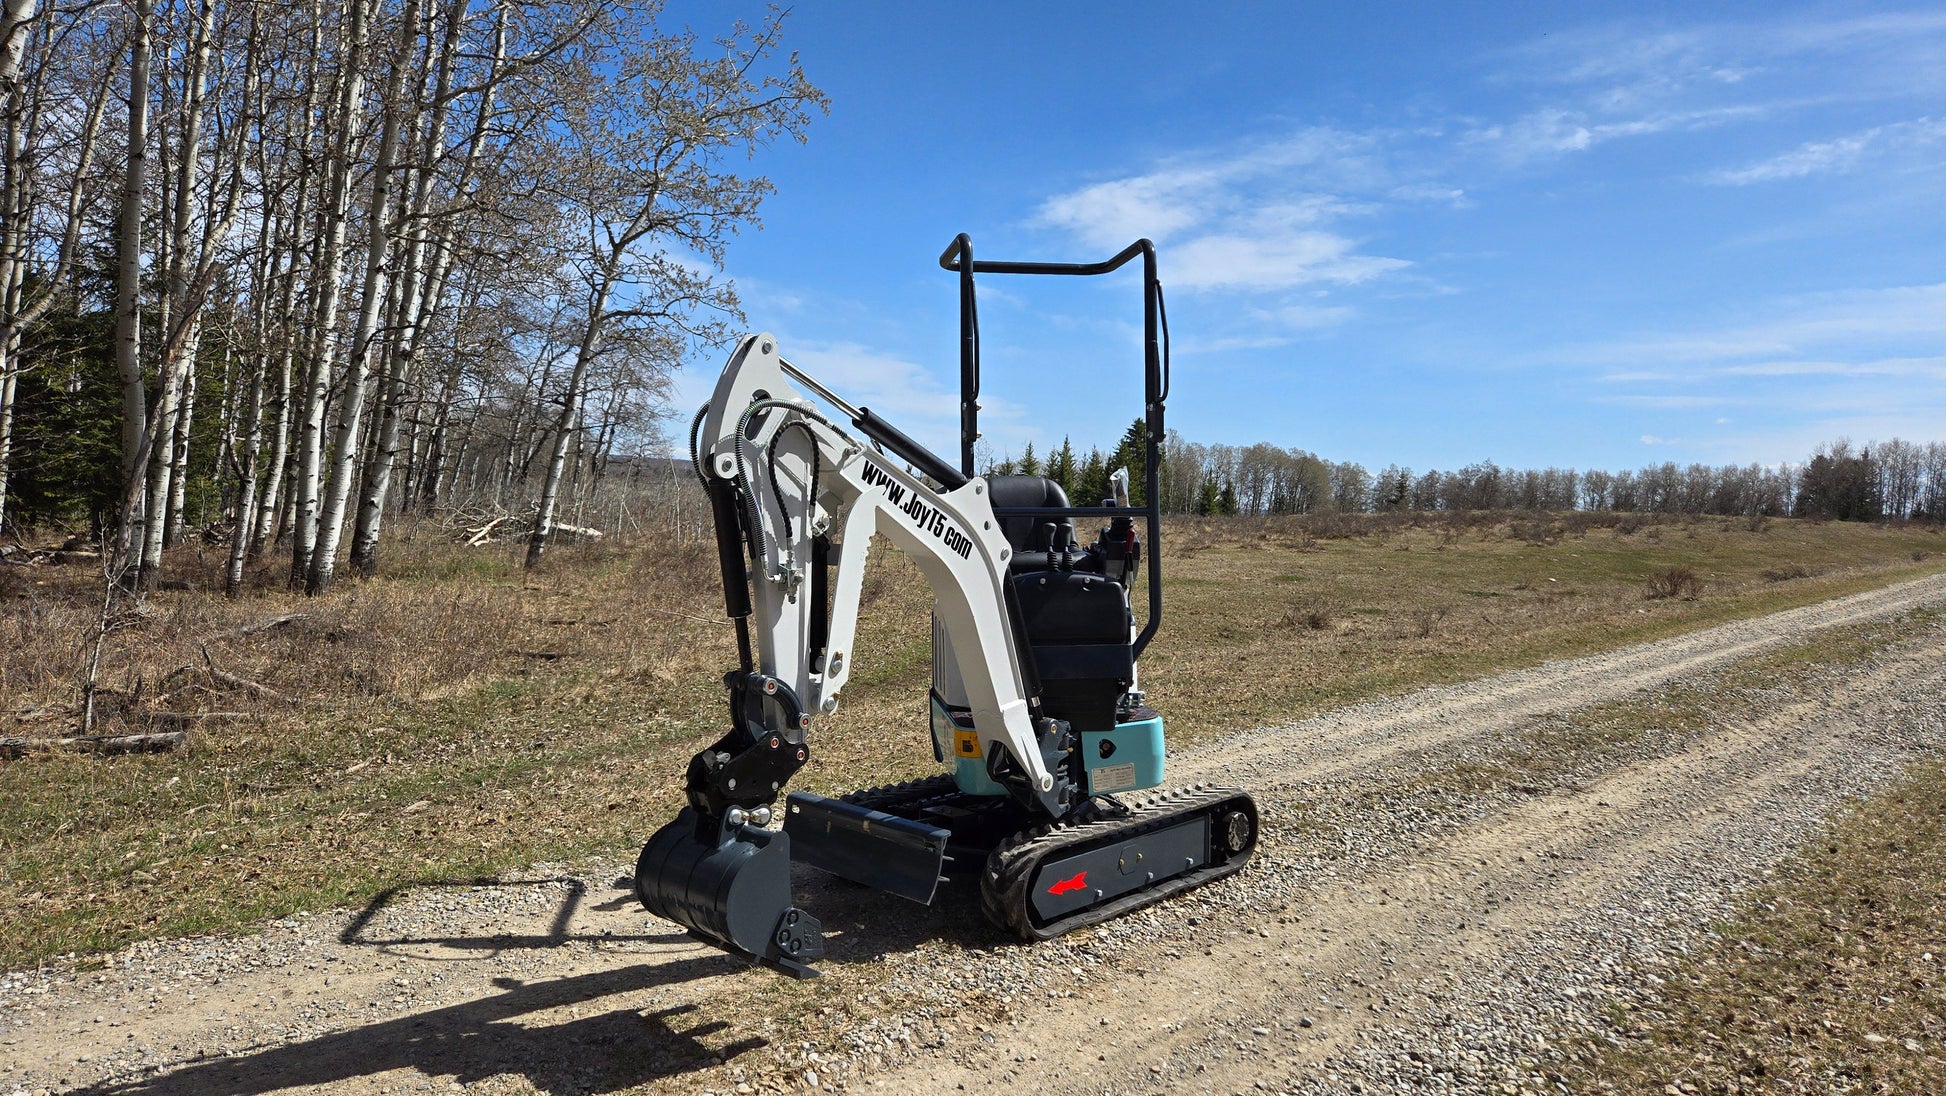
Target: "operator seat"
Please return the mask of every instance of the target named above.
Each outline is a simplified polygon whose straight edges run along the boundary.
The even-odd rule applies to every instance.
[[[1042,553],[1037,563],[1046,566],[1045,554],[1057,549],[1075,546],[1074,526],[1071,518],[1039,518],[1032,516],[1000,517],[1001,529],[1016,553]],[[1061,486],[1049,478],[1029,475],[988,476],[991,504],[996,509],[1010,507],[1065,508],[1071,505]],[[1017,562],[1012,569],[1023,569]]]
[[[1041,682],[1043,707],[1048,715],[1069,721],[1078,730],[1108,730],[1115,725],[1117,702],[1133,682],[1132,617],[1123,585],[1103,573],[1103,558],[1097,551],[1083,551],[1075,542],[1073,519],[1066,516],[1001,516],[1002,530],[1015,551],[1009,562],[1010,579]],[[995,476],[987,478],[993,507],[1065,508],[1070,505],[1061,486],[1042,476]]]

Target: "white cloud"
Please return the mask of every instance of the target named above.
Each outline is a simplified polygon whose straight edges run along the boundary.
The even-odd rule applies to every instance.
[[[1414,136],[1387,130],[1356,132],[1320,126],[1302,128],[1281,137],[1182,155],[1144,173],[1088,184],[1044,200],[1035,219],[1042,225],[1061,229],[1098,250],[1119,247],[1140,236],[1156,240],[1166,251],[1163,274],[1169,284],[1191,289],[1281,293],[1313,285],[1356,285],[1408,267],[1409,260],[1363,253],[1358,239],[1338,229],[1342,221],[1381,213],[1389,203],[1461,203],[1465,192],[1450,184],[1399,168],[1393,145]],[[1305,329],[1340,322],[1351,314],[1346,305],[1324,310],[1282,306],[1259,308],[1258,319]],[[1230,338],[1257,339],[1258,335],[1243,332]]]
[[[1649,382],[1664,383],[1687,379],[1671,372],[1647,370],[1613,372],[1597,377],[1596,380],[1602,383],[1634,383]]]
[[[1743,454],[1739,459],[1798,459],[1815,443],[1846,434],[1856,437],[1936,436],[1946,408],[1946,283],[1804,295],[1776,299],[1737,322],[1574,347],[1526,360],[1531,366],[1590,367],[1590,402],[1644,410],[1698,431],[1694,423],[1739,424],[1735,435],[1718,432],[1705,443]],[[1614,391],[1614,384],[1654,386],[1645,392]],[[1676,444],[1676,440],[1647,435],[1643,444]]]
[[[1218,195],[1220,181],[1214,172],[1167,171],[1094,184],[1045,201],[1039,216],[1046,223],[1069,230],[1091,246],[1114,250],[1140,237],[1163,238],[1199,224],[1208,214],[1208,206]]]
[[[1690,410],[1718,406],[1735,401],[1719,396],[1685,395],[1604,396],[1599,402],[1622,406],[1643,407],[1670,410]]]
[[[1259,318],[1269,320],[1288,328],[1300,329],[1328,327],[1345,321],[1353,315],[1353,311],[1349,306],[1335,305],[1330,306],[1299,303],[1292,303],[1265,310],[1258,310],[1252,314]]]
[[[1546,356],[1550,362],[1587,365],[1610,365],[1662,373],[1680,363],[1692,376],[1699,372],[1862,372],[1872,368],[1889,374],[1896,367],[1914,371],[1937,360],[1923,352],[1946,344],[1946,283],[1802,295],[1772,302],[1771,317],[1709,330],[1654,335],[1561,349]]]
[[[1255,289],[1283,289],[1323,282],[1355,284],[1410,265],[1404,260],[1356,254],[1353,240],[1329,232],[1307,231],[1282,236],[1207,235],[1174,247],[1170,264],[1173,283],[1200,289],[1235,287]]]
[[[1938,143],[1946,136],[1946,121],[1921,118],[1915,120],[1875,127],[1831,140],[1808,142],[1786,153],[1736,169],[1725,169],[1710,173],[1705,180],[1718,185],[1742,186],[1825,173],[1839,173],[1851,171],[1867,160]]]
[[[1465,142],[1491,151],[1513,165],[1587,150],[1616,139],[1647,136],[1672,131],[1690,131],[1714,127],[1766,114],[1770,108],[1758,105],[1740,105],[1681,111],[1668,111],[1625,118],[1600,120],[1588,110],[1553,107],[1533,111],[1509,123],[1486,126],[1468,132]]]
[[[1852,15],[1791,17],[1698,25],[1671,31],[1643,32],[1638,25],[1619,23],[1556,31],[1502,53],[1501,81],[1601,86],[1617,107],[1704,86],[1732,87],[1773,72],[1786,79],[1798,76],[1819,56],[1842,55],[1867,62],[1857,68],[1890,68],[1884,75],[1914,87],[1937,86],[1937,42],[1946,29],[1946,14],[1934,9]],[[1877,74],[1861,70],[1854,75],[1867,78]]]
[[[1855,362],[1827,360],[1782,360],[1733,365],[1723,368],[1720,372],[1727,376],[1775,377],[1904,377],[1946,379],[1946,357],[1898,357]]]

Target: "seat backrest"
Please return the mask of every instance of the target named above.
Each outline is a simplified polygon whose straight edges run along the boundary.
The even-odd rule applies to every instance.
[[[987,477],[992,506],[997,509],[1007,507],[1065,508],[1071,504],[1058,483],[1044,477],[1023,475],[1005,475]],[[1042,517],[1030,516],[1000,517],[1002,532],[1016,552],[1046,552],[1056,546],[1067,547],[1075,544],[1073,520],[1063,517]]]

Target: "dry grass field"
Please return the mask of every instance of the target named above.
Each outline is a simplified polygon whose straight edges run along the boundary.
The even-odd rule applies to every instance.
[[[1940,884],[1946,877],[1946,766],[1920,765],[1904,781],[1838,819],[1735,918],[1662,987],[1664,1006],[1633,1046],[1600,1048],[1578,1070],[1586,1091],[1601,1093],[1815,1093],[1843,1090],[1877,1093],[1933,1093],[1946,1083],[1946,1060],[1937,1053],[1946,1040],[1946,932],[1940,924]]]
[[[538,573],[523,573],[511,547],[463,548],[431,525],[397,544],[379,577],[311,602],[282,591],[274,564],[238,602],[213,593],[220,560],[187,546],[167,563],[174,585],[113,620],[100,675],[109,728],[147,729],[168,713],[231,713],[197,720],[187,749],[109,758],[51,751],[0,762],[1,970],[135,940],[236,926],[298,910],[357,904],[401,881],[481,875],[539,860],[630,852],[676,808],[681,767],[700,742],[719,733],[719,674],[734,661],[709,545],[658,538],[560,549]],[[1144,665],[1144,683],[1181,743],[1300,716],[1368,696],[1611,647],[1836,596],[1940,568],[1946,540],[1936,529],[1615,515],[1402,515],[1397,517],[1179,520],[1165,530],[1166,622]],[[814,728],[813,758],[799,785],[826,791],[906,778],[932,765],[924,725],[929,597],[914,568],[887,550],[869,579],[856,671],[840,712]],[[99,592],[84,567],[0,567],[0,735],[68,734]],[[260,632],[241,629],[288,614],[303,615]]]

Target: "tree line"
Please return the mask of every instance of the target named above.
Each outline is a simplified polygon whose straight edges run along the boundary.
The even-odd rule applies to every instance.
[[[710,37],[660,27],[654,0],[118,0],[4,0],[0,52],[0,528],[47,520],[88,521],[129,583],[151,582],[165,546],[210,523],[227,530],[232,593],[252,558],[287,550],[290,581],[316,594],[330,588],[341,558],[371,574],[390,515],[472,499],[533,507],[528,563],[544,553],[562,496],[599,479],[611,455],[646,450],[670,371],[694,345],[720,343],[741,314],[722,262],[729,237],[754,224],[771,183],[743,169],[753,154],[783,138],[799,140],[826,100],[781,42],[781,14]]]
[[[1565,468],[1516,469],[1484,461],[1451,470],[1416,471],[1393,463],[1374,474],[1357,462],[1335,462],[1308,451],[1262,443],[1244,446],[1192,442],[1170,429],[1161,447],[1160,489],[1162,510],[1172,513],[1249,515],[1454,510],[1609,511],[1754,516],[1794,516],[1867,521],[1884,519],[1946,522],[1946,442],[1917,443],[1896,439],[1859,447],[1843,440],[1819,448],[1802,464],[1716,466],[1668,462],[1619,472]],[[1144,421],[1136,420],[1112,449],[1077,454],[1070,438],[1050,454],[1037,455],[1030,443],[1021,454],[988,462],[991,473],[1043,475],[1055,481],[1077,505],[1092,505],[1107,496],[1109,475],[1120,466],[1130,469],[1133,502],[1144,504],[1142,472],[1147,433]]]

